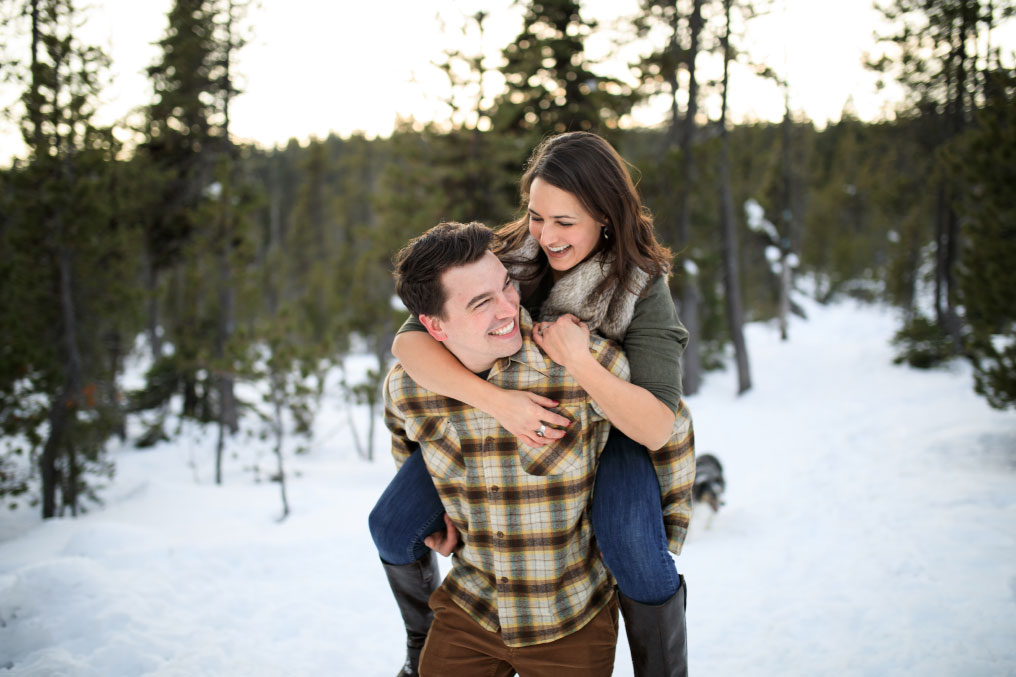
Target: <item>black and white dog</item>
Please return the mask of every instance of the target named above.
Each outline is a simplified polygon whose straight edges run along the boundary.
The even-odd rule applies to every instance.
[[[696,458],[696,474],[692,490],[694,504],[707,504],[713,509],[707,521],[706,528],[711,525],[713,515],[724,505],[723,496],[725,489],[725,482],[722,466],[718,458],[711,454],[705,454]]]

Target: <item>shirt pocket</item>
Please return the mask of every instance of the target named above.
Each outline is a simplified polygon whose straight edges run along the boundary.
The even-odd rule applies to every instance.
[[[406,421],[406,432],[408,437],[418,442],[429,473],[435,477],[450,479],[464,477],[465,467],[457,431],[447,418],[434,417],[432,418],[413,418]]]
[[[589,437],[580,433],[583,427],[588,424],[584,417],[578,415],[574,412],[562,409],[555,410],[570,419],[572,423],[566,430],[565,436],[542,447],[531,447],[519,441],[518,452],[520,464],[527,474],[537,476],[554,476],[584,472],[594,456],[589,449],[584,448],[584,443]]]

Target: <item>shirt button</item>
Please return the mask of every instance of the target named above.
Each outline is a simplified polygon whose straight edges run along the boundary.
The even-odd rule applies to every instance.
[[[490,488],[491,493],[496,493],[499,491],[499,487],[496,485],[495,485]]]
[[[491,436],[487,436],[485,441],[488,445],[492,445],[494,442],[494,438]]]
[[[508,578],[506,577],[502,577],[501,579],[501,583],[503,584],[507,584],[508,582]]]
[[[504,534],[501,530],[496,533],[496,537],[500,539],[502,539],[504,538]]]

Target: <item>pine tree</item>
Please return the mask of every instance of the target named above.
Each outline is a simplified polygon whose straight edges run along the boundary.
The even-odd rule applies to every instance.
[[[92,123],[108,59],[99,49],[81,44],[76,35],[81,18],[72,0],[32,0],[23,6],[31,47],[29,63],[18,65],[24,83],[22,133],[30,155],[26,164],[16,166],[6,178],[12,191],[2,233],[0,268],[0,320],[5,328],[5,347],[0,356],[0,409],[8,454],[36,457],[41,481],[42,514],[46,518],[83,509],[85,498],[96,499],[94,478],[111,473],[111,465],[104,457],[104,441],[119,428],[115,381],[119,365],[117,341],[129,334],[135,297],[123,280],[133,277],[130,233],[115,212],[120,190],[116,153],[118,148],[110,131]]]
[[[968,354],[975,368],[975,390],[997,409],[1016,408],[1016,195],[1013,190],[1016,180],[1016,111],[1013,106],[1016,95],[1016,72],[999,69],[988,74],[985,105],[978,115],[975,127],[949,147],[946,160],[959,182],[963,197],[958,209],[965,236],[965,244],[960,258],[959,293],[969,327]]]
[[[982,52],[982,47],[999,21],[1012,16],[1016,7],[1010,0],[889,0],[876,6],[898,31],[880,38],[893,45],[894,51],[871,63],[872,67],[896,79],[908,94],[907,108],[925,119],[931,129],[926,138],[930,150],[936,149],[963,133],[971,123],[974,111],[984,97],[985,73],[992,58],[997,59],[997,48],[990,45]],[[960,197],[953,179],[944,171],[937,171],[931,189],[924,191],[931,205],[935,262],[934,293],[935,324],[950,339],[953,353],[962,351],[961,320],[957,309],[956,268],[962,245],[957,203]]]
[[[596,23],[582,18],[579,3],[574,0],[532,0],[526,3],[523,29],[514,41],[504,49],[505,64],[500,69],[506,79],[507,89],[496,101],[492,117],[494,130],[519,133],[527,137],[529,147],[543,134],[583,130],[611,137],[621,118],[631,110],[638,94],[617,79],[597,75],[585,54],[583,41],[596,29]]]
[[[183,391],[183,415],[204,422],[218,421],[222,429],[216,458],[220,457],[226,431],[235,432],[238,427],[238,405],[234,393],[235,361],[244,351],[234,345],[238,314],[237,299],[249,254],[251,193],[240,167],[241,150],[230,139],[231,104],[238,92],[234,67],[236,52],[244,46],[240,27],[247,4],[228,0],[176,0],[169,11],[167,32],[159,43],[162,55],[149,69],[155,98],[147,110],[145,140],[138,155],[160,176],[160,190],[153,193],[146,220],[150,340],[155,360],[143,398],[149,406],[163,402],[175,391]],[[161,347],[162,335],[174,345],[172,355],[164,355]],[[161,432],[161,419],[153,427]],[[217,460],[217,480],[222,479]]]

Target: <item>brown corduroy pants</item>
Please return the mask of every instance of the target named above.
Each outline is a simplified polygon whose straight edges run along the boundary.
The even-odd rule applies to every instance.
[[[434,620],[421,656],[419,669],[421,677],[508,677],[517,673],[521,677],[606,677],[612,674],[618,631],[618,604],[616,596],[588,623],[576,632],[552,642],[522,647],[509,647],[503,641],[499,632],[492,632],[483,628],[455,603],[442,587],[431,596],[430,605],[434,612]]]

